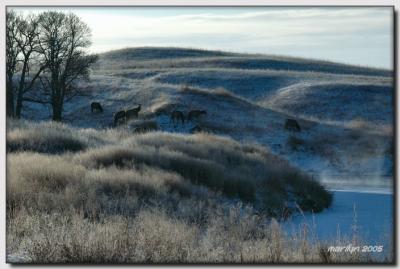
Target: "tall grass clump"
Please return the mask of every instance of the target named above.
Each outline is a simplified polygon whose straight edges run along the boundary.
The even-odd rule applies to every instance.
[[[45,122],[47,123],[33,124],[26,123],[19,127],[13,126],[14,128],[9,126],[8,129],[12,129],[7,132],[7,152],[22,151],[31,151],[56,154],[68,151],[74,152],[82,150],[86,148],[85,142],[80,139],[73,129],[67,127],[62,124],[53,122]]]
[[[288,185],[292,189],[302,188],[302,184],[296,184],[296,181],[300,182],[307,181],[312,188],[319,191],[314,192],[310,191],[306,193],[314,202],[306,204],[305,210],[315,210],[319,211],[323,208],[328,207],[330,203],[319,204],[314,199],[314,195],[330,195],[315,181],[310,179],[307,175],[298,172],[285,161],[271,154],[265,149],[254,146],[244,145],[227,138],[223,138],[205,134],[198,134],[189,136],[161,133],[151,133],[142,135],[134,136],[123,141],[121,145],[112,145],[87,151],[77,156],[75,160],[86,167],[91,168],[107,167],[113,165],[126,169],[136,169],[144,165],[176,173],[193,184],[204,186],[215,192],[221,192],[228,197],[240,199],[244,202],[250,202],[268,207],[268,203],[261,202],[267,196],[274,195],[280,198],[273,211],[285,210],[284,203],[287,199],[293,199],[292,203],[301,203],[299,196],[291,196],[287,194]],[[280,186],[278,188],[269,188],[271,184]],[[294,180],[286,180],[292,176]],[[303,194],[302,190],[296,193]]]

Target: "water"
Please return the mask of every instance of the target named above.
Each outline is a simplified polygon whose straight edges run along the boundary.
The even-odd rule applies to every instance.
[[[314,234],[309,234],[310,238],[315,238],[320,241],[335,242],[339,239],[351,239],[355,234],[360,240],[360,245],[383,246],[383,253],[386,254],[391,251],[391,245],[394,240],[393,235],[393,194],[387,192],[381,193],[377,192],[333,191],[334,198],[332,206],[328,209],[318,214],[313,214],[297,215],[286,221],[283,225],[287,233],[291,234],[306,224]]]

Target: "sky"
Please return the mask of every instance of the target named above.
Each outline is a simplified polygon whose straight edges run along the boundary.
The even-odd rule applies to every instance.
[[[344,63],[392,69],[393,63],[393,17],[392,8],[388,7],[205,7],[77,7],[39,8],[20,7],[12,9],[26,13],[36,13],[45,10],[55,10],[75,13],[92,29],[92,45],[90,50],[97,53],[121,48],[145,46],[165,46],[213,49],[235,52],[273,54],[328,60]]]

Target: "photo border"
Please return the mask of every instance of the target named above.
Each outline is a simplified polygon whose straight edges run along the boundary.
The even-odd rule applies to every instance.
[[[17,1],[7,1],[2,7],[5,9],[1,12],[0,33],[3,37],[5,36],[5,15],[7,8],[12,7],[105,7],[183,7],[279,7],[322,7],[326,8],[333,7],[393,7],[393,18],[392,23],[393,33],[392,37],[393,73],[393,157],[393,249],[393,261],[389,263],[339,263],[329,264],[335,266],[354,265],[365,266],[388,265],[397,265],[398,259],[398,232],[397,228],[398,220],[398,185],[397,181],[398,177],[398,117],[399,109],[397,105],[398,95],[398,53],[397,49],[398,41],[398,2],[385,0],[379,1],[346,1],[346,4],[340,1],[325,1],[323,4],[318,1],[303,1],[300,5],[298,1],[284,0],[276,5],[276,1],[249,1],[256,4],[244,4],[244,0],[222,1],[213,1],[213,4],[205,2],[191,4],[198,1],[193,1],[189,3],[179,0],[168,1],[170,4],[165,4],[165,1],[124,1],[118,0],[110,4],[105,4],[111,2],[103,0],[94,2],[86,0],[81,1],[73,0],[68,2],[73,4],[65,4],[65,0],[56,3],[49,1],[42,1],[38,4],[30,3],[39,1]],[[6,228],[6,219],[5,215],[6,201],[6,142],[0,145],[1,156],[0,158],[1,170],[4,179],[3,192],[3,205],[1,210],[4,210],[1,215],[4,221],[0,221],[2,233],[0,239],[4,239],[4,251],[0,260],[5,263],[6,253],[6,238],[5,234]],[[184,265],[188,266],[199,265],[209,266],[218,265],[232,265],[236,266],[255,265],[272,265],[287,266],[291,265],[308,266],[326,266],[327,264],[323,263],[279,263],[277,264],[265,263],[163,263],[159,264],[147,263],[131,263],[123,265]],[[0,102],[0,104],[3,108],[0,112],[0,117],[3,122],[0,139],[6,141],[5,90]],[[3,38],[0,43],[3,52],[0,57],[2,63],[0,71],[5,75],[5,38]],[[73,266],[80,265],[122,265],[109,263],[105,264],[66,263],[57,263],[50,266],[63,265],[69,265]],[[0,76],[0,81],[5,89],[5,76]],[[29,266],[45,265],[43,264],[35,263]]]

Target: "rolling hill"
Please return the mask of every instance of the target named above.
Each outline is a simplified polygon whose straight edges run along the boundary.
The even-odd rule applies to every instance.
[[[98,62],[94,67],[90,81],[82,81],[79,86],[86,92],[86,96],[74,99],[64,107],[65,121],[76,127],[107,128],[112,127],[114,113],[122,109],[127,109],[142,105],[139,119],[128,123],[131,130],[145,122],[155,122],[160,130],[179,133],[188,133],[199,130],[245,142],[257,144],[267,147],[275,154],[286,159],[293,165],[314,175],[330,186],[351,186],[352,181],[364,187],[389,187],[391,180],[368,180],[372,178],[388,176],[392,174],[393,156],[392,128],[393,122],[393,84],[392,71],[307,59],[265,55],[244,54],[191,49],[142,47],[118,50],[101,54]],[[193,109],[207,110],[207,115],[183,125],[171,122],[169,114],[174,109],[181,110],[186,113]],[[23,116],[29,119],[47,119],[49,110],[41,105],[29,105]],[[303,131],[296,133],[283,129],[286,118],[296,118]],[[90,105],[92,101],[100,102],[104,109],[103,113],[90,113]],[[335,180],[339,176],[347,179]]]

